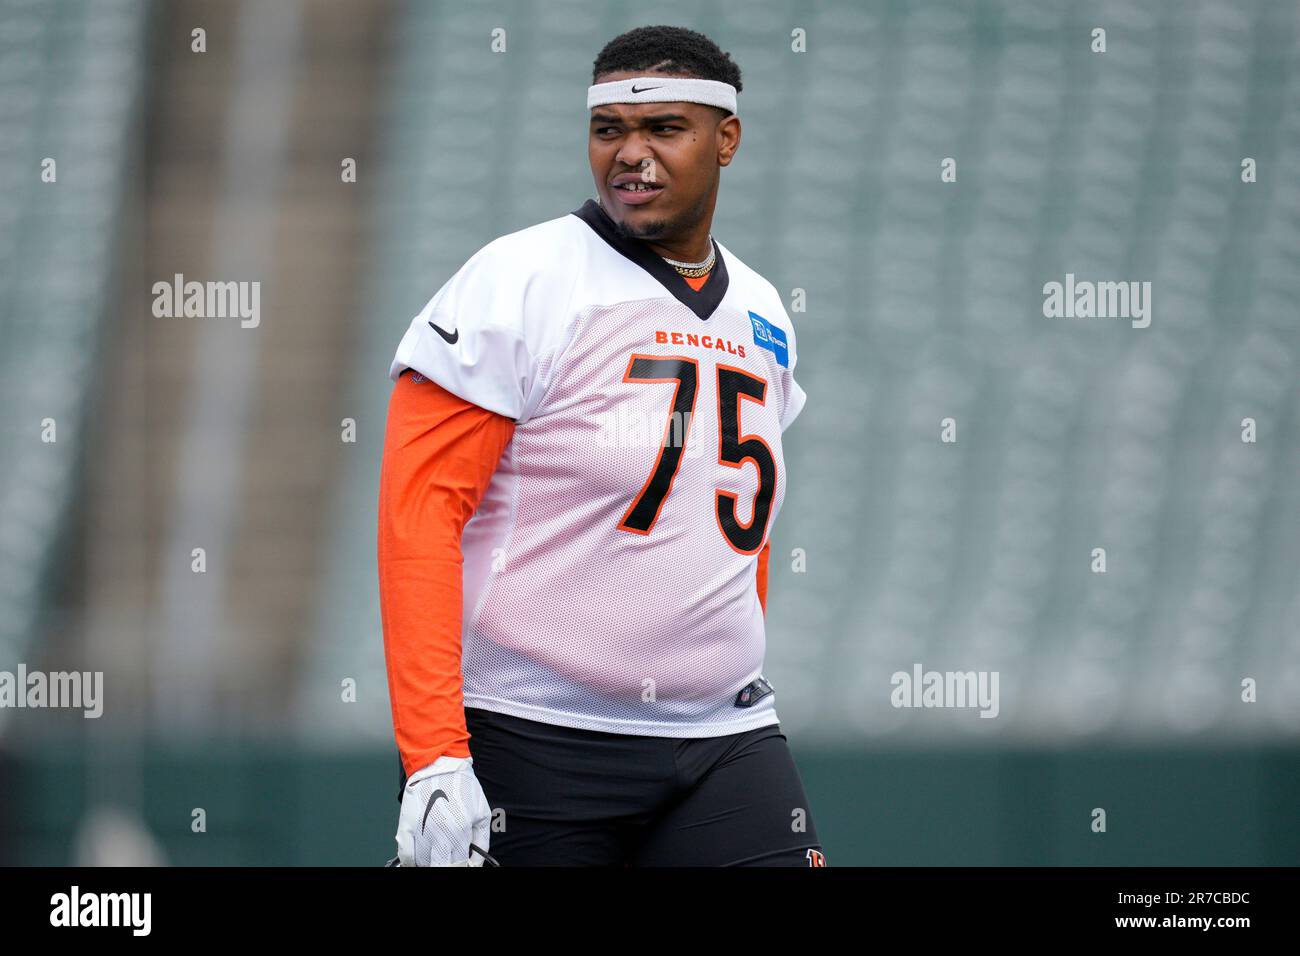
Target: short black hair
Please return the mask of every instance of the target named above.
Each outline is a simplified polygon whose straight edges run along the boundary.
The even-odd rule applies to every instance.
[[[613,72],[650,70],[671,75],[718,81],[733,85],[739,94],[742,89],[741,72],[737,64],[707,36],[685,28],[670,26],[644,26],[628,31],[609,41],[596,57],[593,65],[592,84],[599,76]],[[723,117],[731,115],[726,109],[718,108]]]

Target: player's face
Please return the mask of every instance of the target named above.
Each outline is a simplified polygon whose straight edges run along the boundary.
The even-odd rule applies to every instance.
[[[589,135],[589,158],[601,205],[627,235],[646,240],[679,238],[710,217],[716,200],[721,165],[728,165],[740,141],[740,123],[734,115],[723,119],[719,110],[702,104],[674,103],[614,104],[592,108]],[[599,83],[655,74],[651,71],[608,73],[597,78]]]

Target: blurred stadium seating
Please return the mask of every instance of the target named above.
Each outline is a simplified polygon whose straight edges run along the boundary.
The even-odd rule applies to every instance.
[[[807,310],[792,309],[808,406],[786,438],[790,490],[774,533],[768,612],[768,670],[833,863],[1299,863],[1300,687],[1300,11],[1288,0],[1167,3],[978,0],[657,3],[649,20],[688,25],[713,36],[744,70],[742,149],[724,176],[714,235]],[[273,15],[250,4],[0,0],[0,666],[103,667],[121,702],[99,725],[0,717],[0,745],[11,749],[10,852],[23,862],[62,861],[82,813],[103,801],[133,805],[177,862],[380,863],[395,822],[389,721],[375,576],[375,503],[391,355],[412,314],[474,251],[497,236],[571,211],[592,193],[581,102],[597,50],[647,17],[636,4],[285,1]],[[257,332],[152,318],[144,289],[178,271],[200,278],[221,265],[263,283],[264,320]],[[1042,285],[1065,277],[1153,282],[1152,326],[1044,318]],[[889,675],[914,665],[1000,673],[1001,714],[891,707]],[[1100,803],[1121,807],[1147,839],[1099,848],[1070,820]],[[199,845],[189,839],[189,807],[204,805],[228,823]],[[207,577],[188,575],[188,532],[214,542]],[[279,102],[286,126],[274,136],[254,119]],[[35,176],[43,156],[59,156],[57,189]],[[209,53],[189,52],[193,26],[207,26]],[[358,184],[339,182],[342,158],[358,158]],[[36,440],[43,418],[58,421],[58,444]],[[1258,704],[1240,703],[1242,678],[1259,681]],[[1093,27],[1107,28],[1107,52],[1089,52]],[[808,53],[789,52],[793,28],[807,30]],[[957,182],[938,182],[943,158],[956,159]],[[495,27],[507,30],[507,53],[488,50]],[[1090,571],[1094,547],[1107,549],[1107,573]],[[1240,181],[1243,157],[1257,161],[1258,182]],[[942,419],[956,420],[957,442],[939,442]],[[339,442],[342,419],[356,420],[356,443]],[[339,703],[343,680],[356,680],[357,703]],[[1258,442],[1239,439],[1245,417],[1257,421]]]
[[[24,659],[52,607],[50,582],[72,558],[64,548],[66,527],[77,506],[88,403],[93,400],[109,313],[105,306],[113,287],[118,218],[126,194],[125,174],[136,143],[132,133],[144,78],[138,59],[143,29],[143,5],[135,0],[49,4],[8,0],[0,4],[0,196],[0,324],[4,343],[0,355],[0,635],[0,664]],[[49,421],[55,425],[54,441],[39,440]],[[56,182],[41,180],[46,169]],[[0,708],[0,729],[7,714]]]

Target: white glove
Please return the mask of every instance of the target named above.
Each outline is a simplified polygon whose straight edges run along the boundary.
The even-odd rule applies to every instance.
[[[460,758],[445,755],[410,776],[405,783],[396,837],[400,867],[425,866],[483,866],[488,857],[491,809],[472,768],[472,758]]]

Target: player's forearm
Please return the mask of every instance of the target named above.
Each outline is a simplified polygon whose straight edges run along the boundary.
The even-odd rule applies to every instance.
[[[462,597],[461,560],[418,555],[402,555],[380,551],[381,604],[385,654],[395,738],[408,774],[444,755],[467,757],[469,736],[464,722],[460,640]]]

